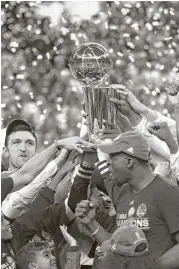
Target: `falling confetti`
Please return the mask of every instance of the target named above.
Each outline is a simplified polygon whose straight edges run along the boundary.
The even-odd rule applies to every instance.
[[[77,46],[85,42],[94,42],[99,43],[107,49],[113,63],[113,71],[105,85],[116,83],[126,85],[148,106],[153,108],[168,116],[173,113],[169,106],[165,91],[166,85],[171,83],[179,71],[179,34],[178,30],[179,6],[179,1],[148,1],[144,2],[140,1],[101,1],[94,6],[88,5],[88,8],[80,9],[77,1],[74,8],[64,1],[58,3],[54,1],[2,1],[1,15],[2,19],[1,30],[2,57],[1,61],[2,83],[2,118],[3,128],[13,118],[26,116],[37,129],[41,136],[41,144],[43,148],[60,136],[75,135],[79,134],[81,118],[80,114],[82,97],[81,85],[73,78],[68,65],[71,54]],[[33,104],[33,118],[28,104]],[[27,111],[23,116],[22,111]]]

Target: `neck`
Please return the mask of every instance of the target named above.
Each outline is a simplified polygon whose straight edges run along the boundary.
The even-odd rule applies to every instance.
[[[133,178],[129,180],[129,183],[133,192],[135,193],[139,192],[149,185],[153,180],[155,178],[155,174],[154,174],[152,169],[149,166],[148,169],[139,168],[136,174],[131,177]]]
[[[15,172],[18,168],[13,165],[13,164],[9,162],[9,166],[8,170],[11,172]]]

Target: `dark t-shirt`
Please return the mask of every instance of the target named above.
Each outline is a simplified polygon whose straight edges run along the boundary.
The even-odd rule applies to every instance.
[[[172,235],[173,234],[179,231],[179,189],[177,186],[173,186],[167,183],[165,180],[158,176],[156,176],[154,180],[145,188],[143,190],[136,194],[132,192],[129,184],[126,184],[121,187],[117,186],[114,182],[106,179],[105,184],[109,192],[116,210],[116,223],[118,227],[132,224],[137,226],[141,228],[144,232],[149,243],[151,253],[154,258],[160,257],[165,252],[176,244]]]
[[[13,181],[11,177],[9,177],[3,178],[2,176],[1,183],[1,204],[2,202],[6,197],[12,190],[14,185]]]

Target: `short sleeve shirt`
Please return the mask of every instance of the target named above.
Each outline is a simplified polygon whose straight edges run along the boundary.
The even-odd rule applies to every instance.
[[[11,177],[6,177],[8,178],[2,178],[1,181],[1,203],[11,191],[13,189],[13,185],[14,185],[13,181]]]
[[[129,184],[126,184],[121,187],[118,186],[114,183],[110,185],[110,191],[111,197],[117,213],[116,217],[116,221],[117,227],[129,225],[133,225],[137,226],[143,230],[149,243],[150,249],[154,258],[159,257],[169,249],[175,245],[174,239],[171,235],[179,231],[179,187],[168,184],[165,180],[158,176],[156,176],[154,180],[146,187],[141,191],[135,194],[132,192]]]

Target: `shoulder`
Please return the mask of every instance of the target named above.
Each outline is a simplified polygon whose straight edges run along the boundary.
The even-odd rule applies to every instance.
[[[164,178],[158,175],[157,174],[154,180],[154,186],[157,187],[157,192],[167,191],[171,191],[174,190],[178,192],[179,192],[179,187],[175,185],[171,184]]]
[[[179,203],[179,186],[176,186],[169,183],[163,178],[159,176],[156,176],[155,180],[154,178],[154,183],[153,185],[155,201],[162,201],[162,203],[167,203],[169,204],[178,201]]]

